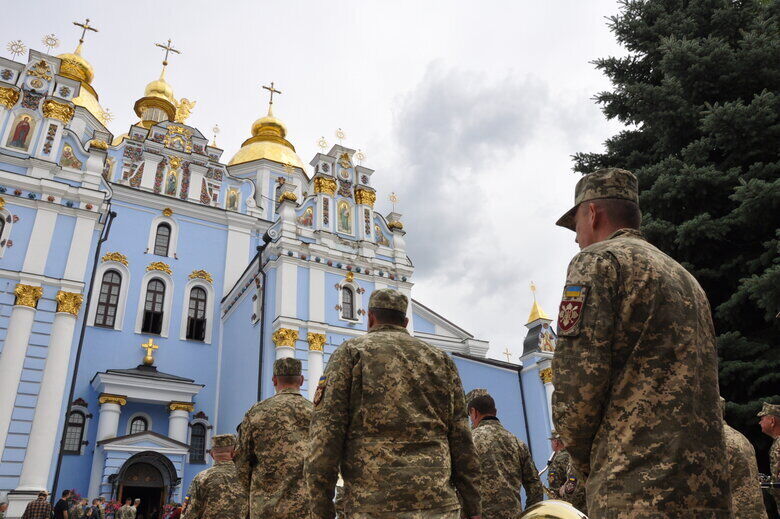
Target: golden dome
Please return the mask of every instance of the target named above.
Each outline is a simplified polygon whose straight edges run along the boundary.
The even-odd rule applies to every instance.
[[[136,123],[148,129],[155,124],[165,120],[173,121],[175,117],[177,103],[171,86],[165,79],[166,62],[164,63],[162,71],[159,78],[147,84],[144,91],[144,96],[136,101],[134,106],[134,110],[141,120]]]
[[[551,321],[552,320],[540,306],[537,301],[534,301],[527,323],[528,324],[537,320],[540,319]]]
[[[61,60],[60,75],[81,82],[81,88],[78,96],[72,100],[75,105],[84,107],[91,113],[105,126],[108,122],[105,111],[98,102],[98,95],[91,85],[94,75],[93,67],[81,56],[82,45],[80,42],[76,49],[73,53],[67,53],[56,56]]]
[[[287,130],[285,125],[273,115],[272,109],[269,104],[268,114],[254,122],[252,126],[252,136],[243,143],[241,148],[233,157],[227,165],[239,164],[262,159],[268,159],[283,164],[288,164],[303,169],[303,164],[294,147],[286,138]]]
[[[174,104],[175,105],[176,103],[171,85],[164,79],[164,68],[160,78],[149,83],[146,87],[144,93],[144,97],[154,97],[166,100]]]

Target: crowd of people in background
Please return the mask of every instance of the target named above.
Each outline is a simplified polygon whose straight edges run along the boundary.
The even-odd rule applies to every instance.
[[[49,500],[49,494],[46,490],[39,492],[37,499],[29,503],[21,519],[83,519],[87,518],[102,519],[158,519],[158,514],[154,513],[151,517],[145,518],[138,514],[139,499],[127,499],[124,505],[117,501],[107,501],[105,497],[94,498],[90,500],[82,497],[74,490],[64,490],[57,502],[52,506]],[[164,507],[162,519],[179,519],[182,514],[182,505],[178,503],[171,503]],[[0,501],[0,519],[5,519],[8,503]]]

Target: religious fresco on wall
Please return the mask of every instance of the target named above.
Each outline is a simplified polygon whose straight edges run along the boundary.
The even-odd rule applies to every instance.
[[[371,233],[371,223],[370,212],[368,208],[364,209],[364,227],[365,235],[368,239],[369,238]]]
[[[324,197],[322,201],[323,205],[323,226],[328,227],[329,225],[329,199]]]
[[[240,198],[240,194],[238,189],[234,188],[229,188],[226,199],[226,209],[234,211],[238,211]]]
[[[344,200],[341,200],[337,205],[337,231],[348,234],[353,234],[353,217],[350,204]]]
[[[389,241],[382,231],[379,225],[375,225],[375,236],[377,244],[384,246],[389,246]]]
[[[54,140],[57,130],[57,124],[49,124],[47,131],[45,140],[43,148],[43,154],[48,155],[51,153],[52,148]]]
[[[110,181],[112,177],[113,172],[115,163],[114,159],[108,156],[103,167],[102,175],[105,180]]]
[[[178,171],[172,168],[169,172],[167,178],[165,186],[165,194],[174,196],[176,193],[177,184],[178,180]]]
[[[305,209],[302,215],[297,218],[297,222],[301,225],[307,227],[311,227],[313,224],[313,208],[310,206]]]
[[[14,122],[6,143],[7,147],[23,150],[27,150],[30,144],[36,124],[36,121],[29,115],[24,113],[19,115],[18,115]]]
[[[60,161],[60,166],[65,167],[76,169],[81,169],[83,164],[78,159],[75,155],[72,147],[66,144],[63,149]]]
[[[138,187],[140,186],[143,175],[145,163],[141,163],[137,168],[135,172],[129,179],[129,185],[132,187]]]

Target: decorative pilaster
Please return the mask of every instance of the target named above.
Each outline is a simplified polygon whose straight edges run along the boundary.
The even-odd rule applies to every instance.
[[[103,440],[116,437],[118,428],[119,418],[121,411],[121,406],[126,405],[127,401],[126,396],[102,393],[99,397],[98,401],[100,405],[97,434],[96,441],[99,442]]]
[[[44,117],[56,119],[66,124],[71,120],[75,112],[74,107],[68,104],[60,103],[51,99],[44,102],[42,108]]]
[[[43,292],[42,287],[19,283],[15,288],[16,301],[12,309],[2,352],[0,356],[0,395],[4,395],[0,400],[0,460],[6,442],[8,430],[14,405],[33,324],[37,303]]]
[[[173,401],[168,404],[169,414],[169,421],[168,436],[173,439],[187,444],[187,440],[189,421],[189,415],[194,409],[194,404],[190,402],[183,402]]]
[[[357,235],[360,239],[373,242],[374,240],[373,221],[374,217],[373,212],[373,207],[376,200],[376,194],[374,190],[366,187],[360,187],[355,189],[355,200],[358,205],[358,212],[356,224]]]
[[[78,293],[68,292],[60,290],[56,295],[57,307],[57,312],[63,312],[71,314],[73,316],[77,316],[83,301],[83,295]]]
[[[543,384],[546,396],[547,405],[550,427],[552,430],[554,426],[552,419],[552,397],[554,389],[553,383],[553,378],[551,366],[551,360],[546,359],[539,362],[539,376]]]
[[[329,231],[333,230],[333,219],[331,215],[335,215],[334,197],[337,187],[337,183],[334,178],[327,176],[316,176],[313,182],[314,186],[314,190],[317,195],[318,211],[318,221],[315,227],[322,230]]]
[[[272,339],[276,347],[276,357],[277,359],[289,357],[294,357],[295,344],[299,336],[298,330],[286,328],[280,328],[272,334]]]
[[[324,345],[327,339],[326,334],[320,333],[308,332],[307,337],[309,346],[308,359],[308,373],[309,382],[308,386],[309,390],[309,398],[313,399],[315,390],[318,382],[323,373],[324,358]]]

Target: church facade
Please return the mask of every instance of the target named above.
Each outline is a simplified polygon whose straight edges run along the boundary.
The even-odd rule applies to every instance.
[[[0,491],[10,500],[9,517],[17,517],[40,490],[76,489],[83,497],[141,498],[144,517],[157,517],[165,503],[181,502],[191,479],[210,464],[206,451],[211,435],[233,432],[252,403],[273,394],[271,370],[274,359],[294,356],[303,362],[306,384],[302,391],[310,397],[331,353],[344,341],[367,332],[367,299],[373,290],[391,286],[410,296],[409,332],[453,355],[467,390],[485,386],[496,398],[501,420],[529,445],[540,469],[549,454],[551,376],[549,366],[555,339],[550,319],[534,302],[520,364],[485,359],[488,345],[413,298],[413,266],[407,254],[401,214],[376,212],[372,169],[362,165],[358,152],[337,144],[303,164],[270,103],[267,114],[251,124],[251,134],[230,160],[224,161],[222,149],[185,121],[195,103],[176,99],[163,71],[159,78],[149,83],[133,107],[139,119],[124,135],[113,136],[93,85],[94,70],[82,55],[83,36],[75,52],[55,56],[32,50],[26,63],[0,58],[0,413]]]

